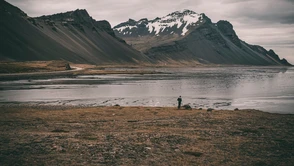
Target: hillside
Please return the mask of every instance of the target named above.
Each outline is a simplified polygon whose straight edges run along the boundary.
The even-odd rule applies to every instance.
[[[76,63],[107,64],[125,64],[132,63],[130,64],[149,62],[148,58],[128,45],[122,40],[116,37],[108,22],[106,21],[97,21],[90,17],[86,10],[78,10],[35,18],[30,17],[18,8],[2,0],[0,0],[0,29],[1,39],[0,60],[17,61],[40,60],[64,60]]]
[[[266,51],[263,47],[249,44],[244,41],[240,40],[233,28],[233,25],[227,21],[219,21],[216,23],[212,23],[210,19],[204,14],[197,14],[196,12],[188,10],[181,11],[183,12],[177,11],[160,18],[158,17],[152,20],[149,20],[145,18],[137,21],[131,19],[114,27],[114,31],[117,36],[122,38],[133,47],[149,56],[153,60],[166,63],[177,62],[183,63],[187,62],[215,64],[229,64],[252,65],[291,65],[284,59],[280,59],[273,50]]]

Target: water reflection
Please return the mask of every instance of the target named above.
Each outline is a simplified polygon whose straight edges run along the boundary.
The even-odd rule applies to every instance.
[[[4,81],[0,82],[0,102],[4,103],[21,102],[40,103],[44,104],[85,105],[95,106],[102,105],[112,105],[116,104],[132,106],[142,105],[145,106],[175,106],[177,96],[182,95],[184,104],[189,103],[194,107],[222,109],[247,108],[260,109],[271,112],[290,113],[294,113],[292,109],[294,106],[294,69],[282,67],[222,67],[220,68],[212,68],[158,69],[158,71],[173,74],[137,75],[114,75],[80,76],[73,78],[64,78],[41,80],[34,80]]]

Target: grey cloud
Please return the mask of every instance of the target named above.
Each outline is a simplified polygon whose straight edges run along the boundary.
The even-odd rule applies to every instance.
[[[282,24],[294,24],[294,14],[289,15],[284,17],[283,18],[281,21]]]
[[[130,18],[136,19],[140,19],[144,17],[148,17],[150,19],[168,14],[173,11],[185,9],[189,9],[193,6],[199,5],[203,0],[179,0],[175,2],[171,2],[170,0],[152,0],[148,1],[144,0],[130,0],[126,1],[118,0],[86,0],[88,1],[80,0],[17,0],[6,0],[9,2],[19,7],[26,12],[30,16],[37,17],[35,16],[46,15],[69,11],[77,9],[86,9],[89,13],[94,19],[99,20],[105,19],[110,21],[114,25],[127,20]]]
[[[255,1],[253,0],[223,0],[222,3],[224,4],[237,3],[246,3],[250,1]]]
[[[276,22],[284,24],[294,24],[294,5],[293,0],[292,1],[288,0],[279,0],[278,2],[275,0],[249,0],[251,1],[246,1],[242,3],[235,4],[235,8],[231,10],[230,14],[227,14],[228,17],[233,18],[247,18],[251,20],[256,20],[264,22]]]

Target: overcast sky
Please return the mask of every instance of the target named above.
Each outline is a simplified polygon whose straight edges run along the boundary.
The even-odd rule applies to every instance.
[[[8,2],[18,7],[30,16],[32,17],[52,14],[69,11],[77,9],[86,9],[91,16],[97,20],[107,20],[114,26],[131,18],[137,20],[144,18],[153,19],[156,17],[161,17],[178,10],[189,9],[199,13],[205,13],[213,22],[217,22],[219,20],[227,20],[232,23],[239,38],[250,44],[255,44],[260,45],[267,49],[272,49],[282,58],[286,58],[290,63],[294,64],[294,0],[126,0],[128,1],[122,0],[5,0]]]

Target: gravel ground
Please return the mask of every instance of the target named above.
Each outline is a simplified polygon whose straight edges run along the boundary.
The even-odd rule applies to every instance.
[[[37,106],[29,105],[1,105],[0,128],[0,166],[11,165],[239,165],[292,165],[294,161],[294,115],[283,115],[266,113],[254,110],[223,111],[189,110],[178,110],[174,108],[160,107],[93,107]]]

